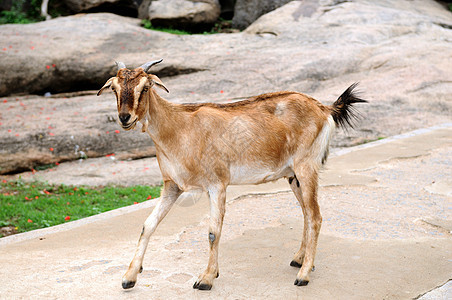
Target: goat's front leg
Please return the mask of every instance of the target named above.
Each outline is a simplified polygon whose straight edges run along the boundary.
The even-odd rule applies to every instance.
[[[161,196],[158,202],[149,216],[145,221],[134,257],[122,279],[122,288],[127,289],[132,288],[136,282],[138,273],[142,271],[142,264],[144,256],[150,237],[160,222],[166,215],[177,199],[182,192],[174,182],[170,181],[165,181]]]
[[[199,276],[198,280],[194,283],[193,288],[201,290],[210,290],[214,279],[219,276],[218,259],[218,252],[219,244],[225,211],[226,191],[226,187],[216,187],[208,191],[210,200],[210,222],[208,238],[210,247],[209,252],[209,258],[208,265],[205,271]]]
[[[303,264],[302,265],[298,273],[294,285],[303,286],[309,284],[309,275],[314,266],[314,261],[317,245],[318,238],[322,221],[319,206],[317,201],[318,179],[318,172],[315,166],[305,164],[299,166],[295,172],[297,183],[292,182],[291,186],[301,205],[302,206],[305,220],[304,225],[304,231],[302,244],[299,251],[293,259]]]

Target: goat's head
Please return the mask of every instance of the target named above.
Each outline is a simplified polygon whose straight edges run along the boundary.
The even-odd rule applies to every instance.
[[[148,100],[151,92],[153,92],[152,87],[155,85],[169,92],[168,90],[157,76],[148,73],[149,69],[154,65],[161,62],[162,59],[146,63],[139,67],[133,70],[127,69],[123,62],[117,62],[118,71],[116,76],[109,79],[97,94],[99,96],[106,88],[111,88],[115,94],[117,101],[118,116],[121,126],[126,130],[133,129],[138,121],[142,120],[145,116],[148,108],[149,102]]]

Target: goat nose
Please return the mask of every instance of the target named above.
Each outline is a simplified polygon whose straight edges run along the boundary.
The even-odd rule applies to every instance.
[[[119,118],[122,124],[127,124],[127,123],[129,120],[131,116],[129,113],[121,113],[120,115],[119,113]]]

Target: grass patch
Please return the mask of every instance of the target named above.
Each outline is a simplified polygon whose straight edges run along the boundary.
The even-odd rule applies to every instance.
[[[387,137],[379,136],[381,137],[377,137],[373,139],[364,139],[362,143],[360,144],[366,144],[372,142],[378,141],[386,138]]]
[[[21,180],[9,181],[3,180],[0,184],[0,227],[8,227],[15,233],[28,231],[52,226],[71,221],[80,219],[107,211],[141,202],[148,199],[159,197],[161,187],[138,186],[126,187],[117,187],[113,186],[97,187],[58,185],[54,185],[41,182],[26,182]],[[0,233],[0,237],[5,234]]]
[[[180,35],[189,35],[193,33],[187,31],[176,29],[170,28],[166,28],[153,26],[150,20],[144,19],[141,22],[142,27],[146,28],[146,29],[159,31],[173,34]]]
[[[0,12],[0,24],[26,24],[44,21],[44,17],[41,17],[40,12],[42,0],[15,0],[11,2],[11,6],[9,10],[5,10]],[[63,1],[50,1],[48,7],[48,12],[53,18],[64,15],[68,15],[71,13]]]

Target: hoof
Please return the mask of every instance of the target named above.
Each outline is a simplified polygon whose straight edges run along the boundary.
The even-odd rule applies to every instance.
[[[290,266],[294,267],[301,268],[302,264],[299,263],[294,260],[293,259],[290,263]]]
[[[197,288],[200,290],[211,290],[212,286],[213,285],[205,284],[199,284]]]
[[[309,281],[298,279],[296,279],[294,283],[294,285],[299,286],[304,286],[308,285]]]
[[[142,273],[143,269],[143,267],[141,265],[139,273]]]
[[[211,290],[212,286],[213,285],[203,283],[195,282],[195,284],[193,286],[194,289],[205,290]]]
[[[122,284],[123,289],[129,289],[133,287],[134,287],[134,286],[136,282],[134,281],[123,281]]]

